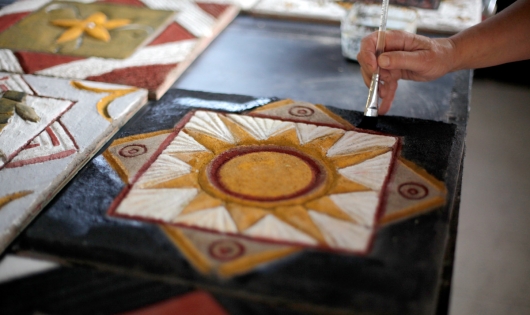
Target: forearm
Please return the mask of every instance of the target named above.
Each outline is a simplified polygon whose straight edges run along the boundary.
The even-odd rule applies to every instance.
[[[486,67],[519,60],[530,59],[530,0],[518,0],[512,5],[498,14],[480,23],[449,38],[454,44],[455,50],[454,63],[452,70],[479,68]]]

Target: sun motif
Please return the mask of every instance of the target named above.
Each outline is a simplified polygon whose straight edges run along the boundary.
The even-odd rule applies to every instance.
[[[106,42],[110,42],[111,37],[108,31],[120,27],[128,25],[132,22],[128,19],[118,19],[108,20],[106,15],[100,12],[96,12],[83,20],[77,19],[61,19],[53,20],[49,23],[56,26],[68,28],[67,30],[63,32],[59,38],[57,38],[56,43],[62,43],[77,39],[85,33],[94,38]]]
[[[207,111],[196,111],[177,134],[165,140],[160,153],[151,164],[129,175],[131,186],[122,199],[110,211],[112,215],[130,217],[264,241],[323,248],[340,251],[363,252],[367,250],[378,218],[383,196],[398,142],[396,137],[348,130],[315,124],[294,122],[232,114],[224,114]],[[144,154],[149,148],[139,143],[120,147],[117,153],[124,159]]]

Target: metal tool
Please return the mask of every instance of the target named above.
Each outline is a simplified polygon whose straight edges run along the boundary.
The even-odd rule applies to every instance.
[[[379,85],[380,69],[378,65],[374,74],[373,72],[370,86],[369,91],[367,102],[365,108],[364,115],[370,117],[378,117],[378,104],[379,100],[378,89]],[[389,4],[389,0],[383,0],[382,7],[381,18],[378,33],[376,47],[376,59],[384,52],[385,44],[385,35],[387,20]]]

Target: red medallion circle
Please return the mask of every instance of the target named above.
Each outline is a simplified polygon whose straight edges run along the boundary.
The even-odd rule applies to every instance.
[[[411,182],[406,182],[408,183],[401,184],[398,189],[399,194],[405,198],[407,199],[411,199],[416,200],[424,198],[428,195],[429,191],[427,187],[424,185],[419,183]]]
[[[243,255],[245,251],[244,246],[240,243],[236,241],[232,240],[219,240],[212,243],[209,247],[209,253],[211,257],[217,260],[224,261],[229,261],[237,258]]]
[[[294,106],[289,110],[289,114],[290,114],[297,117],[308,117],[313,115],[314,114],[314,110],[312,108],[304,106]]]
[[[120,150],[119,151],[119,155],[120,155],[127,158],[135,157],[144,154],[148,151],[145,145],[139,144],[132,144],[124,147]]]

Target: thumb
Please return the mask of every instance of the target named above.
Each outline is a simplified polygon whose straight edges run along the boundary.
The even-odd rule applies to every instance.
[[[414,72],[420,72],[425,71],[428,67],[432,66],[427,55],[427,51],[423,50],[419,50],[417,51],[408,52],[406,51],[396,51],[386,52],[380,55],[378,59],[378,64],[381,68],[389,70],[408,70]]]

